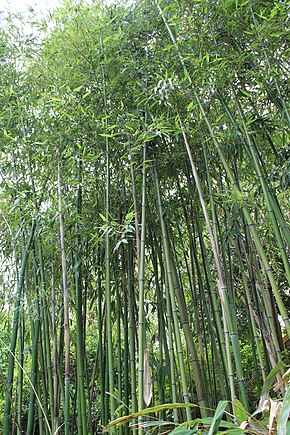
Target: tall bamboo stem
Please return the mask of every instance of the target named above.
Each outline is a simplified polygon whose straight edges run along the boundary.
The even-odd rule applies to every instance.
[[[64,406],[65,430],[65,435],[70,435],[70,337],[69,314],[69,296],[67,278],[66,252],[65,243],[65,238],[64,221],[62,199],[61,172],[60,161],[58,159],[58,196],[59,210],[60,232],[61,255],[62,273],[63,294],[64,320],[64,333],[65,367],[65,374],[64,383],[65,387]]]

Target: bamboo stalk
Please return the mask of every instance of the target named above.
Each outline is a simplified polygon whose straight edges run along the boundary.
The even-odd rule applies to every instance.
[[[53,386],[54,408],[54,412],[53,431],[56,434],[59,426],[59,395],[58,374],[57,370],[58,362],[57,335],[56,312],[56,295],[54,281],[54,267],[52,262],[51,288],[51,302],[52,308],[51,312],[52,334],[53,359]]]
[[[36,310],[37,314],[36,320],[32,321],[34,324],[32,336],[32,357],[30,376],[30,389],[28,411],[28,418],[27,422],[26,435],[32,435],[34,431],[35,419],[35,391],[37,380],[38,353],[38,349],[40,332],[40,318],[39,299],[38,301],[39,295],[37,290]],[[38,284],[36,283],[36,289]]]
[[[170,256],[169,245],[167,237],[167,233],[163,216],[163,212],[161,198],[158,174],[155,165],[154,168],[154,174],[156,185],[157,203],[162,233],[162,238],[165,261],[166,273],[167,278],[168,282],[169,292],[170,301],[172,309],[173,321],[175,337],[177,349],[180,372],[181,378],[183,399],[186,404],[190,403],[189,395],[187,385],[183,353],[178,317],[176,301],[175,300],[175,295],[172,272],[170,260]],[[186,416],[189,421],[191,418],[191,412],[189,408],[186,408]]]
[[[127,253],[128,281],[128,299],[129,321],[128,337],[129,341],[129,356],[131,383],[131,393],[132,409],[132,413],[137,412],[138,407],[138,403],[136,389],[136,367],[135,348],[136,350],[135,339],[136,325],[135,320],[134,287],[133,276],[134,278],[133,265],[133,244],[131,239],[129,242],[129,248]],[[133,433],[135,434],[138,432],[135,425],[133,428]],[[133,424],[136,424],[136,420],[133,420]]]
[[[6,387],[6,394],[4,410],[3,429],[3,435],[10,435],[10,417],[12,394],[14,375],[14,371],[15,361],[14,356],[16,347],[19,323],[19,316],[20,304],[21,296],[24,284],[25,276],[25,272],[29,253],[34,236],[36,225],[36,220],[33,220],[30,231],[26,246],[24,250],[22,260],[20,273],[16,291],[14,312],[13,323],[10,347],[8,355],[8,371]]]
[[[77,340],[76,344],[77,364],[78,393],[80,397],[80,415],[78,415],[78,429],[79,435],[86,434],[88,430],[87,419],[86,400],[84,380],[85,377],[84,372],[84,353],[85,345],[84,341],[83,320],[82,316],[83,314],[83,295],[82,276],[81,261],[82,261],[80,253],[81,247],[80,221],[82,216],[82,200],[81,177],[82,164],[81,159],[79,159],[78,175],[79,181],[77,192],[77,207],[78,221],[76,230],[77,232],[77,236],[75,252],[75,290],[76,312],[76,332]]]
[[[221,301],[223,312],[225,337],[228,337],[227,329],[228,327],[232,345],[239,384],[242,401],[246,409],[249,409],[246,391],[244,383],[244,379],[240,355],[237,332],[235,328],[229,303],[229,299],[218,251],[209,218],[208,213],[196,167],[193,160],[191,151],[183,125],[180,120],[184,141],[189,158],[198,192],[200,201],[205,219],[207,228],[210,238],[211,247],[214,255],[215,263],[218,275],[218,280],[217,285]],[[227,351],[228,365],[230,360],[230,353],[227,347]],[[233,383],[231,386],[231,393],[234,394]],[[232,397],[233,402],[235,397]]]
[[[63,294],[64,328],[64,338],[65,360],[65,371],[64,384],[65,388],[64,395],[64,407],[65,429],[65,435],[69,435],[70,431],[70,338],[69,315],[69,298],[67,278],[66,252],[65,245],[65,240],[64,221],[62,199],[61,177],[61,173],[60,160],[58,160],[58,196],[59,210],[60,232],[61,255],[62,273]]]
[[[143,378],[144,374],[144,353],[146,338],[146,336],[144,306],[144,290],[145,268],[145,259],[146,215],[146,144],[144,144],[143,151],[143,164],[142,168],[143,172],[142,183],[142,209],[141,228],[140,251],[140,258],[138,262],[139,267],[138,286],[139,293],[138,302],[138,351],[138,412],[144,408],[144,382]],[[138,419],[139,427],[139,435],[143,435],[143,430],[141,426],[142,421],[142,417]]]

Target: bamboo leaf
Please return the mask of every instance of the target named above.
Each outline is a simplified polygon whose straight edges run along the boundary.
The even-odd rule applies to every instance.
[[[262,434],[267,435],[269,434],[267,423],[261,422],[257,420],[254,421],[250,420],[249,422],[249,426],[255,431],[254,433],[258,432],[258,434]]]
[[[289,434],[289,425],[290,405],[290,387],[289,385],[285,395],[282,406],[281,414],[279,419],[277,431],[277,435],[285,435]]]
[[[99,136],[103,137],[112,138],[115,136],[117,135],[113,133],[110,134],[108,133],[99,133]]]
[[[241,402],[237,399],[235,399],[235,401],[233,403],[233,407],[234,415],[239,425],[248,419],[249,415],[244,408]]]
[[[243,89],[241,89],[240,92],[244,95],[248,97],[251,97],[251,94]]]
[[[198,428],[200,423],[204,424],[201,418],[196,418],[196,419],[192,421],[188,421],[180,424],[178,427],[183,427],[187,428],[187,427],[191,428],[191,430],[197,431]]]
[[[84,86],[85,85],[81,85],[77,87],[73,90],[77,92],[81,90]]]
[[[91,95],[91,91],[90,90],[86,92],[82,97],[84,100],[90,93]]]
[[[144,409],[144,410],[133,413],[129,415],[118,418],[108,424],[103,430],[105,432],[115,426],[119,426],[124,424],[132,420],[150,413],[157,413],[164,410],[171,409],[177,409],[190,407],[195,408],[199,408],[199,406],[195,404],[177,403],[171,403],[167,404],[163,404],[148,408]]]
[[[142,428],[146,428],[144,429],[151,428],[157,428],[161,427],[168,426],[172,427],[172,422],[166,421],[143,421],[142,424]]]
[[[192,109],[194,105],[193,101],[192,103],[191,101],[188,105],[187,109],[188,111],[192,110]]]
[[[268,401],[269,390],[274,383],[276,378],[277,373],[283,368],[286,366],[280,361],[277,364],[272,370],[266,378],[261,392],[259,404],[258,409],[250,416],[252,417],[259,413],[263,412]]]
[[[236,429],[230,429],[223,431],[221,431],[217,432],[217,435],[242,435],[246,434],[246,431],[242,429],[238,428],[234,428]]]
[[[176,428],[172,431],[169,433],[176,435],[190,435],[196,433],[196,431],[195,429],[191,429],[180,427],[178,427]]]
[[[220,401],[216,409],[211,426],[209,430],[208,435],[212,435],[216,434],[223,416],[225,410],[228,404],[228,401]]]

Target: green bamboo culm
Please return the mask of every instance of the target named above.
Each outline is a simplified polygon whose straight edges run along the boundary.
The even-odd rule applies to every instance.
[[[52,423],[53,430],[55,433],[58,429],[59,421],[58,423],[59,411],[59,390],[58,367],[58,359],[57,336],[56,313],[56,295],[54,279],[54,268],[52,264],[51,271],[51,307],[52,305],[51,313],[52,335],[53,362],[53,386],[54,408],[53,406],[54,412],[54,420]]]
[[[12,396],[14,373],[15,360],[14,358],[17,340],[18,331],[19,327],[19,318],[20,302],[25,279],[25,274],[28,256],[34,236],[36,225],[36,219],[32,223],[28,240],[25,248],[23,254],[20,273],[16,291],[15,302],[12,331],[10,347],[8,355],[8,371],[6,387],[6,394],[4,410],[3,429],[3,435],[9,435],[11,432],[10,421],[10,417]]]
[[[216,366],[220,387],[225,399],[228,397],[225,387],[224,376],[222,372],[222,368],[224,370],[224,374],[230,379],[229,383],[233,391],[234,389],[232,367],[231,360],[227,360],[226,353],[226,339],[223,333],[219,309],[214,286],[212,274],[211,274],[207,255],[202,235],[200,219],[199,215],[196,210],[191,210],[191,214],[188,213],[185,206],[183,206],[186,221],[188,229],[188,235],[190,243],[190,250],[192,266],[193,271],[195,265],[197,272],[199,286],[205,309],[208,318],[213,317],[213,322],[215,326],[215,333],[212,327],[212,322],[209,322],[209,326],[212,338],[211,343],[215,357]],[[203,265],[205,276],[206,284],[208,288],[208,296],[210,303],[212,314],[210,314],[208,304],[206,300],[205,287],[202,276],[202,266],[198,258],[197,253],[198,248],[192,233],[191,226],[195,223],[201,248]],[[215,215],[215,209],[214,202],[212,202],[212,214]],[[190,182],[190,192],[193,197],[193,189]],[[218,353],[215,336],[216,336],[220,352]],[[214,237],[217,243],[217,233],[214,232]],[[236,395],[232,390],[232,398]],[[207,180],[210,187],[210,179]],[[206,174],[209,178],[209,173]],[[218,246],[216,242],[217,249],[218,251]]]
[[[39,260],[40,282],[40,305],[42,322],[42,326],[41,333],[43,334],[44,338],[42,345],[44,349],[43,354],[44,352],[45,366],[46,368],[44,376],[48,381],[49,408],[50,412],[51,423],[53,426],[54,418],[54,400],[53,381],[52,372],[53,374],[52,365],[51,353],[50,338],[49,305],[47,301],[47,283],[45,279],[45,267],[43,258],[42,245],[42,241],[39,235],[38,240],[38,256]],[[45,389],[45,383],[43,383],[43,389]]]
[[[263,382],[265,382],[266,376],[266,370],[261,351],[260,347],[259,336],[256,326],[254,316],[254,309],[249,288],[246,273],[243,269],[240,241],[238,239],[236,243],[237,249],[237,254],[241,269],[242,276],[242,280],[245,293],[245,301],[249,311],[249,324],[252,331],[252,334],[255,346],[252,352],[257,352],[260,366],[260,370],[262,375]],[[258,366],[259,365],[255,365],[256,370],[257,374],[257,380],[259,379]],[[260,390],[261,386],[258,382],[258,387]]]
[[[32,435],[34,431],[35,413],[35,392],[37,379],[38,361],[38,354],[40,331],[40,320],[39,297],[39,293],[37,290],[37,294],[36,305],[37,305],[36,310],[37,315],[35,320],[30,320],[33,322],[32,337],[32,357],[30,379],[30,392],[29,396],[28,417],[27,424],[26,435]],[[36,281],[36,288],[38,284]]]
[[[182,390],[183,398],[185,404],[189,404],[190,402],[187,384],[182,344],[181,336],[180,332],[178,314],[173,281],[170,258],[170,252],[169,245],[167,237],[167,232],[163,213],[161,195],[159,180],[157,170],[155,164],[153,169],[156,186],[156,191],[158,212],[161,225],[162,237],[162,241],[165,260],[165,268],[168,282],[170,303],[172,308],[173,322],[178,358],[179,366],[181,377]],[[191,420],[191,411],[189,407],[186,410],[186,416],[188,420]]]
[[[138,302],[139,307],[138,322],[138,411],[141,411],[144,407],[144,379],[143,381],[144,373],[144,352],[146,340],[145,320],[144,309],[144,285],[145,263],[146,222],[146,142],[143,147],[142,184],[142,207],[141,228],[140,251],[140,255],[138,275],[138,289],[139,293]],[[143,430],[141,426],[142,418],[139,418],[139,435],[143,435]]]
[[[48,432],[50,429],[48,425],[49,413],[49,405],[47,386],[47,374],[48,368],[46,363],[44,342],[43,325],[43,310],[41,305],[40,313],[41,321],[40,336],[38,346],[38,354],[39,358],[37,370],[37,385],[35,389],[35,397],[36,395],[36,391],[39,392],[38,397],[37,404],[39,425],[39,432],[44,431],[44,424],[45,422]],[[34,331],[33,324],[31,322],[31,331]]]
[[[110,269],[110,244],[109,233],[110,232],[106,231],[105,240],[105,257],[106,261],[105,274],[106,302],[106,314],[107,334],[107,338],[108,372],[109,392],[110,396],[109,400],[110,408],[110,419],[113,420],[114,418],[115,405],[114,394],[114,375],[113,352],[112,325],[112,311],[111,306],[112,298],[110,276],[111,274]],[[109,205],[110,183],[109,150],[109,144],[108,137],[106,137],[106,205],[106,222],[109,223]]]
[[[188,312],[181,284],[178,275],[175,262],[173,260],[173,253],[171,252],[170,241],[168,234],[168,230],[166,224],[167,236],[170,254],[169,258],[170,262],[170,266],[172,273],[172,278],[174,290],[176,297],[180,319],[188,349],[191,357],[191,361],[193,368],[194,373],[194,377],[197,393],[198,399],[198,403],[200,407],[202,417],[206,417],[209,416],[208,407],[209,409],[209,399],[206,395],[206,391],[203,378],[202,376],[199,358],[193,338],[193,334],[190,327]]]
[[[19,370],[18,374],[17,387],[17,435],[21,435],[22,419],[22,409],[23,403],[22,405],[23,395],[23,370]],[[24,342],[25,322],[24,315],[23,311],[21,311],[19,320],[20,324],[19,331],[19,355],[20,353],[19,362],[21,367],[23,367],[24,359]]]
[[[171,398],[174,404],[178,402],[177,395],[176,367],[178,364],[176,361],[176,350],[174,344],[175,344],[174,340],[173,321],[172,308],[170,298],[170,294],[166,266],[163,261],[162,252],[159,252],[159,261],[161,272],[164,276],[163,281],[164,279],[165,294],[166,306],[165,308],[166,314],[168,349],[168,362],[169,370],[170,388]],[[173,410],[174,422],[177,423],[180,421],[177,408]]]
[[[162,272],[159,277],[158,256],[157,250],[159,251],[157,240],[152,228],[148,226],[149,238],[149,242],[151,246],[152,258],[152,263],[154,271],[154,275],[156,288],[156,297],[158,308],[158,333],[159,345],[160,359],[157,371],[157,380],[159,399],[160,403],[164,403],[166,400],[166,393],[164,390],[166,383],[166,372],[168,372],[168,376],[170,388],[171,399],[172,403],[177,401],[175,383],[175,370],[174,352],[172,340],[172,330],[171,332],[172,325],[171,316],[170,320],[166,321],[166,309],[164,305],[163,283],[159,281],[162,277]],[[175,409],[174,414],[174,421],[178,423],[178,414]],[[163,410],[159,415],[160,420],[165,418]],[[168,340],[167,342],[166,325],[168,326]],[[150,212],[149,203],[147,206],[149,211]],[[171,314],[168,309],[169,316]],[[169,371],[165,369],[169,367]],[[151,218],[151,213],[149,213]]]
[[[69,298],[67,276],[66,247],[65,249],[65,235],[62,198],[61,173],[60,158],[59,156],[58,165],[58,198],[59,210],[60,232],[61,255],[62,273],[63,295],[64,328],[64,348],[65,352],[64,381],[64,416],[65,424],[64,422],[65,435],[70,435],[70,338],[69,315]]]
[[[128,282],[127,275],[126,252],[123,243],[120,247],[121,262],[122,280],[122,295],[124,303],[123,308],[122,322],[123,326],[124,334],[124,347],[123,351],[124,361],[123,365],[124,377],[124,402],[127,410],[129,408],[129,388],[130,384],[129,373],[129,363],[130,359],[129,346],[129,328],[128,307],[129,303],[128,298]],[[129,435],[129,426],[125,424],[125,435]],[[122,399],[120,390],[120,398]]]
[[[217,285],[221,301],[223,312],[224,328],[227,350],[227,363],[230,367],[231,361],[228,339],[228,331],[230,336],[235,362],[237,375],[239,382],[239,386],[242,402],[246,410],[249,409],[248,401],[244,381],[244,377],[241,362],[238,339],[238,335],[233,320],[230,305],[227,287],[226,286],[224,276],[220,259],[208,213],[196,167],[193,160],[192,155],[183,124],[180,119],[180,124],[185,144],[198,192],[207,228],[210,238],[211,246],[213,253],[218,276],[218,280]],[[234,391],[233,378],[229,378],[231,385],[232,402],[236,399]]]
[[[82,208],[81,171],[82,162],[80,157],[79,159],[78,166],[78,176],[77,197],[77,207],[78,219],[76,231],[77,231],[77,239],[75,253],[75,270],[76,274],[75,283],[76,292],[75,296],[76,306],[76,330],[77,340],[76,344],[77,362],[78,396],[79,394],[80,409],[81,415],[78,415],[78,435],[85,435],[87,432],[87,420],[86,399],[84,381],[84,352],[85,346],[84,342],[83,319],[83,290],[82,281],[81,258],[80,250],[82,245],[81,241],[80,226],[82,215]]]
[[[105,375],[104,358],[103,335],[103,321],[105,316],[103,314],[104,310],[103,307],[102,284],[102,278],[100,264],[101,264],[100,251],[99,247],[97,255],[97,262],[99,266],[97,282],[97,300],[98,300],[97,304],[98,320],[98,336],[99,340],[98,345],[98,361],[97,361],[99,369],[100,383],[100,389],[101,411],[101,423],[104,425],[107,420],[106,418],[105,399]]]
[[[105,236],[105,277],[106,309],[107,345],[107,376],[109,399],[109,408],[110,420],[114,419],[115,408],[114,389],[114,370],[112,326],[112,300],[111,281],[110,283],[111,275],[110,244],[109,229],[108,226]],[[107,99],[106,80],[104,67],[102,65],[102,76],[103,98],[105,117],[104,127],[105,131],[106,178],[105,185],[105,217],[107,226],[109,225],[110,217],[110,149],[108,133]],[[105,58],[106,56],[102,40],[100,40],[100,48]]]

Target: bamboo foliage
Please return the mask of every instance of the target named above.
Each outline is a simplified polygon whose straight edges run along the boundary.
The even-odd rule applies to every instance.
[[[8,355],[0,349],[0,379],[6,387],[0,393],[2,434],[38,433],[95,434],[107,426],[115,434],[144,433],[156,425],[160,433],[186,421],[214,421],[208,431],[215,431],[226,405],[238,421],[238,406],[251,413],[270,378],[277,378],[282,399],[285,365],[289,364],[289,245],[287,160],[290,154],[287,147],[289,120],[287,88],[286,8],[284,2],[243,2],[234,0],[189,2],[161,0],[104,6],[101,2],[68,4],[59,8],[42,22],[41,39],[27,35],[11,21],[1,31],[3,42],[1,49],[1,189],[0,193],[1,233],[1,337]]]

